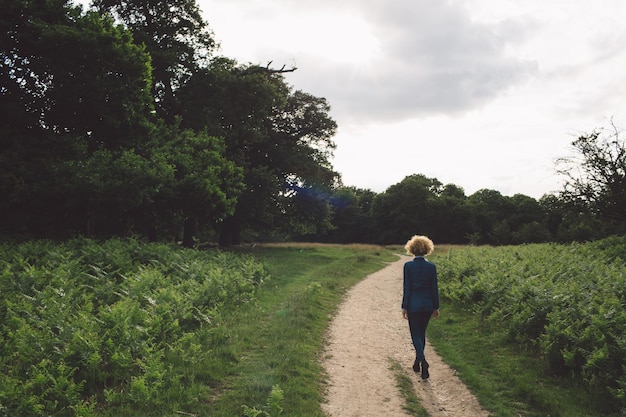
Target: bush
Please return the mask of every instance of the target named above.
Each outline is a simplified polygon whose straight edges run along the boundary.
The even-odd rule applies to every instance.
[[[624,365],[626,357],[626,237],[613,237],[596,242],[569,245],[541,244],[492,248],[478,247],[451,250],[448,255],[437,259],[442,297],[448,300],[470,308],[485,320],[506,332],[511,340],[524,346],[545,358],[547,367],[554,373],[578,378],[591,386],[606,390],[620,407],[626,407],[626,377]]]
[[[9,415],[31,416],[48,415],[65,416],[94,415],[94,408],[130,405],[138,410],[168,407],[162,392],[183,392],[184,385],[193,381],[197,366],[207,352],[204,346],[209,334],[219,326],[220,312],[226,305],[236,305],[252,300],[256,289],[268,276],[265,266],[246,256],[216,251],[207,252],[181,249],[175,246],[118,240],[102,242],[77,240],[62,244],[32,242],[13,246],[5,244],[0,249],[0,412]],[[185,365],[174,371],[174,364]]]

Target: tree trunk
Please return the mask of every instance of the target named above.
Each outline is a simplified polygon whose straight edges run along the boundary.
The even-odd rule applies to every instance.
[[[194,245],[194,237],[197,231],[198,220],[196,216],[190,216],[185,220],[184,224],[183,235],[182,246],[188,248],[192,248]]]
[[[229,247],[235,245],[239,245],[241,242],[241,223],[238,217],[234,216],[230,216],[223,220],[220,232],[219,247]]]
[[[88,208],[87,212],[86,233],[87,237],[91,238],[95,237],[96,231],[96,217],[94,211]]]

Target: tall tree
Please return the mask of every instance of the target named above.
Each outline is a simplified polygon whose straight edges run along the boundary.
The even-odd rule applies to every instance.
[[[390,186],[384,193],[377,195],[373,202],[373,214],[377,221],[377,226],[379,243],[393,243],[404,242],[414,234],[427,234],[437,241],[439,237],[435,223],[436,210],[434,210],[434,202],[441,191],[443,184],[435,178],[429,178],[420,174],[414,174],[404,178],[400,183]]]
[[[174,121],[180,109],[175,108],[174,92],[181,86],[200,68],[206,67],[209,58],[216,46],[212,31],[203,19],[199,8],[195,0],[93,0],[92,5],[102,13],[108,13],[127,27],[133,34],[136,44],[145,46],[152,59],[153,73],[153,93],[159,115],[170,122]]]
[[[526,224],[534,222],[542,222],[545,214],[539,202],[530,196],[518,193],[509,198],[511,205],[511,213],[507,220],[513,230],[517,230]]]
[[[76,136],[88,141],[95,146],[116,143],[122,135],[133,136],[133,129],[142,125],[152,109],[150,58],[142,46],[134,44],[130,33],[110,20],[92,12],[83,15],[80,8],[72,7],[67,1],[43,2],[46,6],[42,11],[31,2],[19,0],[11,3],[23,5],[13,12],[17,21],[13,26],[7,43],[2,53],[2,88],[7,94],[7,100],[3,100],[3,110],[15,115],[21,128],[46,130],[64,136]],[[16,124],[14,120],[3,120],[7,124]]]
[[[374,241],[374,229],[375,223],[372,216],[372,202],[376,194],[370,190],[342,186],[334,189],[332,193],[331,204],[333,212],[332,221],[333,228],[316,239],[319,241],[325,241],[337,243],[369,243]]]
[[[507,220],[511,215],[513,211],[513,207],[508,198],[502,195],[499,191],[487,189],[481,189],[468,197],[468,204],[471,214],[472,235],[470,239],[471,243],[484,243],[503,244],[510,243],[511,239],[510,227]]]
[[[93,152],[83,152],[84,156],[57,162],[54,178],[58,184],[54,187],[54,193],[62,198],[57,209],[61,211],[65,220],[63,226],[71,232],[103,237],[125,235],[131,233],[139,233],[145,231],[139,228],[143,219],[150,217],[150,212],[146,209],[158,196],[165,182],[173,176],[172,168],[166,160],[158,158],[150,154],[139,154],[133,149],[100,149]]]
[[[264,121],[266,135],[261,142],[255,140],[243,155],[245,167],[249,167],[249,172],[253,172],[256,178],[251,178],[234,215],[225,222],[220,238],[221,243],[225,245],[240,243],[241,236],[237,234],[242,224],[266,225],[266,229],[283,228],[289,225],[292,229],[295,221],[303,228],[314,228],[319,232],[319,227],[327,227],[330,214],[327,200],[331,187],[335,184],[339,176],[333,169],[330,163],[330,157],[335,146],[332,138],[336,129],[336,122],[329,117],[330,106],[325,100],[300,91],[288,92],[284,105],[273,108],[271,117]],[[264,219],[256,215],[258,203],[266,207]],[[320,210],[308,211],[301,201],[308,201],[310,205],[316,204]],[[272,183],[278,187],[266,188],[260,185]]]
[[[68,200],[81,198],[80,190],[68,188],[77,175],[67,170],[71,167],[89,166],[88,160],[101,150],[141,148],[145,142],[152,102],[150,94],[150,59],[142,47],[133,43],[129,32],[95,13],[83,14],[81,9],[63,0],[37,3],[17,0],[7,4],[9,19],[0,21],[10,34],[2,43],[0,80],[3,97],[1,110],[9,116],[0,120],[0,158],[3,168],[0,178],[0,190],[6,198],[0,206],[4,219],[17,225],[21,231],[44,230],[56,226],[62,230],[65,223],[86,216],[86,211],[69,213]]]
[[[605,220],[617,223],[623,232],[626,227],[626,143],[619,129],[613,124],[613,131],[609,133],[599,130],[579,136],[572,144],[576,156],[562,158],[557,161],[557,172],[565,176],[565,181],[560,196],[564,200],[570,203],[579,210],[587,210]]]
[[[440,243],[465,243],[470,232],[470,224],[468,221],[470,214],[467,202],[467,198],[463,189],[453,184],[446,184],[437,195],[437,198],[433,201],[434,207],[433,226],[436,230],[436,237]]]
[[[292,227],[294,218],[300,218],[302,230],[323,224],[329,214],[328,209],[321,209],[328,203],[318,200],[320,210],[309,211],[305,217],[292,215],[306,196],[320,198],[327,194],[337,177],[329,162],[334,145],[332,138],[337,126],[328,114],[330,108],[325,99],[298,91],[293,92],[286,83],[280,71],[258,66],[239,66],[232,60],[220,58],[214,60],[209,68],[195,74],[178,93],[178,99],[187,104],[183,113],[183,126],[197,130],[207,129],[208,133],[225,138],[227,157],[244,169],[245,188],[238,201],[235,213],[223,221],[220,234],[220,243],[225,246],[240,243],[242,230],[253,226],[257,233]]]
[[[224,157],[224,145],[221,138],[212,137],[204,133],[197,134],[189,130],[178,133],[176,129],[172,129],[175,136],[164,142],[161,151],[162,156],[174,170],[174,174],[169,183],[164,184],[162,193],[168,197],[166,202],[161,195],[161,200],[165,207],[171,207],[173,215],[181,219],[183,224],[183,231],[182,242],[184,247],[193,247],[199,223],[203,222],[212,225],[233,213],[237,199],[242,189],[242,170]],[[163,217],[162,213],[157,217]]]

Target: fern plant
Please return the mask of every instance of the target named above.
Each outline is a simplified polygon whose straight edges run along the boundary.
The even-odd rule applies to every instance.
[[[264,408],[260,410],[254,407],[249,407],[245,405],[242,406],[243,410],[244,417],[277,417],[281,415],[283,410],[282,405],[284,398],[284,392],[278,385],[274,385],[268,397]]]

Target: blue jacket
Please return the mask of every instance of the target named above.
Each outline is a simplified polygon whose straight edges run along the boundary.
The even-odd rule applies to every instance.
[[[437,272],[435,264],[428,261],[423,257],[419,256],[404,264],[404,277],[403,290],[402,309],[406,309],[409,312],[431,312],[439,308],[439,298]]]

